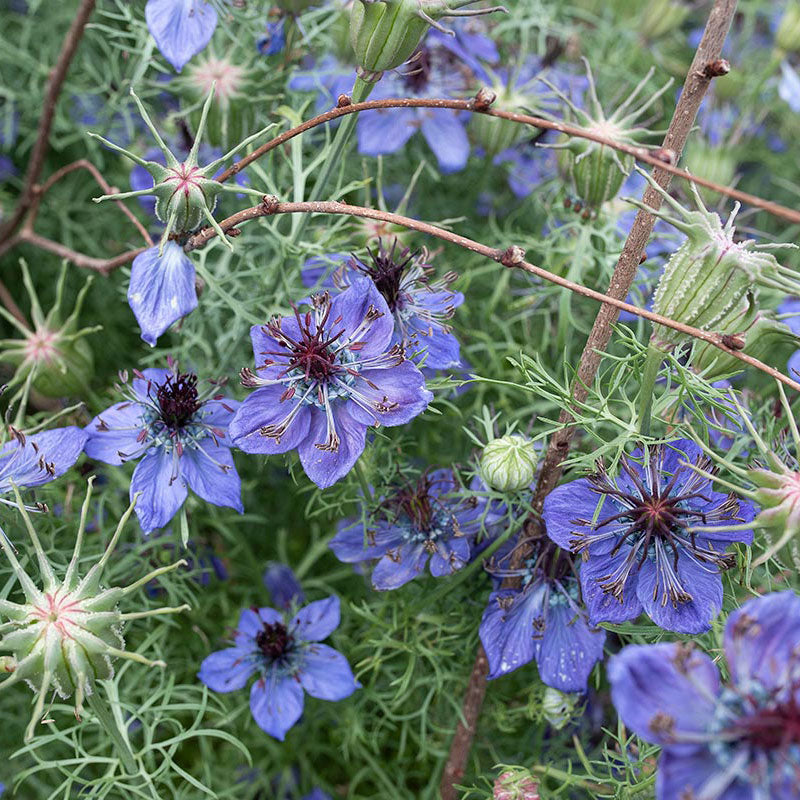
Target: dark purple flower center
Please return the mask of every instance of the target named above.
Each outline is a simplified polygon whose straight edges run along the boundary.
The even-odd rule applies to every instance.
[[[749,742],[752,746],[767,750],[775,750],[794,744],[800,744],[800,708],[795,700],[786,704],[770,709],[765,709],[751,716],[741,719],[737,722],[736,729],[741,734],[741,738]]]
[[[406,89],[412,93],[421,93],[427,88],[430,81],[433,67],[431,51],[425,47],[421,47],[408,63],[409,71],[403,77],[403,82]]]
[[[285,625],[278,623],[268,624],[264,623],[262,630],[256,635],[256,643],[263,655],[271,661],[276,661],[281,659],[287,652],[293,642],[293,638],[289,633]]]
[[[196,375],[192,373],[181,373],[168,376],[164,382],[156,386],[156,397],[160,410],[161,419],[166,426],[174,430],[178,430],[191,420],[201,405],[198,396]]]
[[[397,240],[395,239],[390,250],[386,249],[381,241],[378,250],[374,251],[368,248],[370,261],[366,264],[354,258],[356,269],[371,279],[380,293],[386,301],[390,309],[393,313],[401,303],[401,287],[403,276],[406,270],[417,256],[405,247],[401,252],[397,253]]]

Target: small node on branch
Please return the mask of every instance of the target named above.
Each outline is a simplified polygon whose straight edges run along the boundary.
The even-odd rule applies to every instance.
[[[337,101],[337,108],[344,108],[352,105],[352,100],[351,96],[343,93],[338,96]]]
[[[477,93],[473,99],[471,104],[473,109],[479,112],[484,111],[488,111],[497,99],[496,93],[487,87],[482,87]]]
[[[235,227],[231,227],[225,231],[226,236],[233,238],[240,236],[242,232],[239,228]]]
[[[262,200],[262,205],[266,214],[269,215],[276,213],[279,205],[279,200],[276,196],[272,195],[265,195]]]
[[[668,165],[674,166],[677,161],[677,154],[672,148],[660,148],[651,152],[650,155],[654,158]]]
[[[723,334],[720,338],[721,342],[727,349],[739,351],[743,350],[746,344],[745,333],[738,333],[736,334]]]
[[[643,251],[640,257],[639,262],[640,265],[646,262],[647,259],[647,255],[646,251]]]
[[[519,266],[525,260],[526,251],[522,248],[513,244],[505,250],[502,254],[500,261],[501,264],[509,268],[514,268]]]
[[[726,75],[731,71],[731,65],[725,58],[719,58],[706,63],[703,69],[703,76],[709,79]]]

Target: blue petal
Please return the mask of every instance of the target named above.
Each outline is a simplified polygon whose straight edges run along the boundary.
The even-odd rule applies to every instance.
[[[719,765],[715,756],[706,748],[701,748],[693,752],[675,752],[671,750],[664,750],[659,760],[656,778],[656,800],[672,800],[697,797],[705,785],[718,779],[724,771]],[[756,800],[753,786],[744,784],[737,780],[727,786],[721,794],[714,794],[720,800]],[[770,794],[770,800],[780,800],[776,795]],[[797,795],[787,795],[786,800]]]
[[[264,624],[273,625],[283,621],[283,616],[279,611],[268,607],[246,609],[241,612],[239,623],[235,632],[236,646],[245,648],[252,647],[252,641],[263,628]]]
[[[543,618],[543,604],[545,597],[545,587],[541,584],[533,584],[522,592],[516,590],[504,589],[491,594],[480,624],[479,635],[489,663],[488,679],[493,679],[509,673],[528,663],[538,656],[542,642],[541,638],[534,636],[534,620]],[[511,605],[505,606],[510,601]]]
[[[81,428],[70,426],[25,436],[24,445],[17,439],[6,442],[0,449],[0,492],[10,491],[12,482],[20,487],[35,487],[51,481],[62,475],[74,465],[84,448],[88,434]]]
[[[180,473],[175,474],[172,470],[177,469],[174,464],[172,455],[161,449],[154,449],[149,451],[136,466],[131,480],[130,493],[131,501],[137,492],[142,492],[136,503],[135,510],[141,526],[145,533],[165,526],[175,515],[187,497],[187,487]]]
[[[299,679],[306,692],[315,698],[332,701],[338,701],[351,695],[360,685],[355,679],[346,659],[340,652],[323,644],[316,644],[305,651],[303,664],[299,672]]]
[[[436,546],[436,552],[432,555],[429,565],[431,573],[434,577],[440,577],[452,574],[464,567],[470,558],[470,544],[466,538],[454,538],[447,541],[437,541]]]
[[[272,736],[283,741],[288,730],[295,724],[302,714],[304,702],[303,690],[299,683],[292,677],[277,679],[272,675],[258,679],[252,686],[250,696],[250,708],[254,719],[261,729]]]
[[[301,277],[304,287],[335,290],[340,288],[333,283],[333,273],[341,268],[351,260],[352,256],[347,253],[333,253],[322,256],[314,256],[305,261],[301,270]],[[347,271],[343,270],[345,276]]]
[[[128,302],[141,328],[141,338],[153,347],[158,338],[176,321],[196,308],[198,302],[195,287],[195,271],[191,261],[180,246],[168,241],[160,258],[158,245],[141,253],[133,261],[128,292]]]
[[[381,315],[372,322],[366,331],[359,338],[361,344],[358,350],[358,357],[363,361],[386,352],[389,348],[394,330],[394,320],[386,301],[370,278],[354,276],[349,287],[332,299],[329,320],[338,322],[328,324],[332,333],[337,333],[343,327],[345,332],[341,340],[346,341],[361,325],[369,309],[374,307]]]
[[[84,449],[88,457],[113,465],[121,465],[127,456],[134,455],[140,451],[142,446],[138,437],[143,429],[142,413],[144,408],[137,403],[125,402],[111,407],[94,418],[85,429],[88,436]]]
[[[256,666],[254,659],[247,658],[244,650],[234,647],[212,653],[203,660],[197,676],[207,687],[217,692],[229,692],[243,688]]]
[[[328,637],[338,626],[340,622],[340,602],[338,597],[334,595],[324,599],[313,602],[301,609],[293,619],[289,626],[296,638],[309,641],[320,641]]]
[[[714,714],[715,700],[720,690],[719,675],[716,667],[707,655],[684,643],[663,643],[654,645],[630,645],[609,660],[607,671],[611,686],[613,702],[624,724],[645,740],[685,752],[699,748],[696,742],[680,742],[680,734],[706,734]]]
[[[558,486],[548,494],[545,500],[542,515],[545,522],[548,537],[563,549],[570,551],[576,531],[592,534],[592,528],[574,523],[576,519],[592,520],[600,498],[597,492],[592,489],[587,479],[579,479]],[[608,549],[613,548],[613,541]]]
[[[380,559],[372,574],[372,583],[375,590],[384,591],[397,589],[417,577],[423,570],[429,555],[422,544],[413,545],[405,544],[395,553],[387,555]]]
[[[464,123],[456,112],[443,109],[426,109],[422,114],[422,122],[421,127],[424,138],[437,158],[440,170],[444,173],[452,173],[463,169],[467,163],[470,151],[470,146]]]
[[[550,686],[565,692],[585,692],[589,676],[595,664],[602,659],[606,634],[604,630],[590,629],[583,615],[577,613],[567,604],[551,605],[547,613],[545,629],[537,661],[542,682]]]
[[[348,474],[364,450],[366,435],[366,426],[352,417],[344,400],[334,401],[332,412],[335,423],[336,432],[340,438],[338,449],[334,451],[320,449],[316,444],[325,444],[328,426],[325,413],[315,407],[311,413],[311,425],[307,437],[297,446],[301,463],[308,477],[320,488],[327,488]]]
[[[380,558],[390,549],[395,548],[402,543],[403,537],[400,529],[382,521],[376,523],[374,527],[369,527],[365,546],[364,527],[360,518],[355,520],[343,520],[339,523],[337,533],[330,542],[329,546],[339,560],[348,563],[355,563]]]
[[[582,562],[580,574],[582,597],[589,613],[589,621],[592,626],[602,622],[619,623],[635,619],[641,614],[643,607],[637,594],[638,574],[636,566],[634,566],[624,586],[622,602],[612,595],[603,591],[599,583],[617,568],[631,550],[627,545],[620,548],[619,552],[613,556],[605,555],[590,555],[588,561]]]
[[[300,604],[304,602],[305,596],[300,583],[293,571],[288,565],[278,562],[269,562],[262,578],[264,584],[270,593],[273,602],[282,608],[287,609],[295,603]]]
[[[214,444],[212,438],[208,437],[199,443],[197,448],[186,448],[180,460],[181,473],[192,490],[205,501],[217,506],[231,507],[242,514],[243,508],[241,497],[241,483],[230,451],[227,447]]]
[[[162,54],[178,72],[196,54],[205,48],[212,36],[217,24],[217,13],[211,5],[203,0],[148,0],[145,10],[145,16],[148,28]]]
[[[401,149],[417,130],[417,114],[415,109],[396,109],[394,113],[383,111],[371,111],[361,115],[357,127],[357,134],[359,150],[361,154],[372,156],[392,154]]]
[[[260,388],[249,395],[239,407],[229,425],[228,433],[234,445],[245,452],[253,453],[274,454],[284,453],[296,448],[304,440],[308,437],[311,418],[311,412],[308,406],[297,409],[284,434],[279,440],[261,434],[260,429],[268,425],[277,425],[284,421],[300,404],[300,396],[296,394],[293,397],[281,400],[287,388],[281,384]]]
[[[370,407],[369,411],[354,404],[350,410],[353,418],[366,425],[375,425],[396,426],[405,424],[423,412],[433,399],[432,393],[425,388],[425,378],[417,367],[409,360],[398,365],[384,369],[370,369],[362,371],[355,387],[360,396]]]

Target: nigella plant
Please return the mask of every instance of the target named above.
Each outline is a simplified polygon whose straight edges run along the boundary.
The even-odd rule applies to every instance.
[[[242,511],[240,481],[232,459],[228,427],[238,404],[219,393],[219,384],[211,381],[208,390],[199,391],[196,374],[179,372],[176,364],[170,361],[168,369],[152,368],[135,372],[131,384],[127,385],[127,375],[121,375],[125,388],[118,388],[125,398],[94,418],[86,429],[88,435],[85,450],[89,457],[114,465],[139,459],[133,474],[130,489],[131,498],[140,493],[135,512],[145,533],[167,525],[183,504],[190,488],[206,502]]]
[[[331,701],[343,700],[361,686],[355,679],[345,657],[338,651],[322,643],[338,626],[340,621],[340,605],[338,597],[332,596],[312,603],[291,616],[271,608],[253,608],[242,611],[238,626],[233,634],[232,647],[212,653],[202,662],[198,676],[205,685],[216,692],[230,692],[244,688],[252,674],[258,676],[250,691],[250,708],[255,721],[266,732],[281,741],[300,718],[304,707],[304,691],[313,697]]]
[[[449,289],[459,276],[452,270],[438,279],[434,278],[427,251],[413,252],[408,248],[399,248],[396,238],[388,248],[380,238],[376,249],[367,248],[367,256],[363,258],[341,254],[333,254],[325,259],[316,258],[308,260],[303,279],[310,285],[314,284],[319,273],[317,265],[324,259],[338,264],[323,282],[322,286],[342,290],[349,287],[354,278],[365,276],[371,280],[385,300],[394,320],[392,343],[404,345],[411,357],[424,363],[425,367],[433,369],[448,369],[460,366],[460,346],[449,325],[455,309],[464,302],[464,295]]]
[[[382,500],[371,522],[365,514],[358,518],[342,520],[330,546],[337,558],[346,563],[378,561],[371,576],[375,590],[395,590],[420,575],[427,565],[435,578],[449,575],[463,568],[470,559],[477,535],[483,530],[489,532],[502,516],[501,510],[478,492],[486,488],[477,480],[472,488],[476,493],[464,496],[451,469],[439,469],[423,474],[417,481],[398,486]]]
[[[589,624],[587,613],[581,602],[577,565],[571,555],[547,540],[536,542],[533,552],[521,568],[512,569],[510,563],[515,547],[487,565],[488,571],[498,578],[515,578],[521,582],[520,588],[500,588],[492,593],[480,624],[480,638],[489,662],[489,680],[512,672],[535,659],[543,684],[567,692],[586,692],[588,678],[595,664],[602,659],[606,633]]]
[[[352,469],[365,447],[367,427],[404,425],[426,409],[432,397],[418,368],[406,358],[403,346],[393,343],[393,317],[383,297],[372,282],[363,278],[352,281],[351,286],[333,298],[326,292],[311,297],[312,310],[303,313],[296,307],[292,316],[275,318],[263,326],[254,326],[250,331],[257,367],[241,371],[243,385],[256,389],[242,404],[231,423],[230,430],[234,445],[249,453],[279,454],[297,449],[304,471],[321,488],[329,487]]]
[[[694,441],[678,440],[622,456],[620,473],[614,478],[600,465],[596,474],[558,486],[545,500],[543,515],[549,537],[562,548],[584,556],[580,574],[582,590],[592,624],[633,620],[644,611],[659,627],[676,632],[697,634],[708,630],[723,606],[721,572],[734,564],[734,555],[724,552],[731,542],[751,543],[753,532],[745,526],[756,516],[752,505],[733,496],[713,491],[711,475],[700,475],[693,467],[706,471],[710,463]]]
[[[695,798],[713,800],[788,800],[800,796],[800,703],[797,696],[800,685],[800,598],[791,590],[751,599],[728,617],[723,642],[730,678],[728,684],[721,684],[718,668],[709,656],[699,651],[690,643],[668,643],[628,646],[609,663],[612,698],[623,723],[644,739],[662,746],[655,791],[658,799]]]

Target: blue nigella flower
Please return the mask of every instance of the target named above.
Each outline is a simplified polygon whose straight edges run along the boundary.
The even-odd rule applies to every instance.
[[[213,691],[226,692],[242,689],[254,672],[258,676],[250,691],[250,708],[255,721],[266,732],[281,741],[302,715],[304,703],[304,690],[313,697],[333,701],[343,700],[361,686],[355,679],[345,657],[335,649],[320,643],[338,627],[340,620],[340,606],[338,597],[332,596],[309,604],[290,619],[281,612],[271,608],[252,608],[243,611],[233,636],[232,647],[212,653],[201,664],[198,678]]]
[[[666,630],[695,634],[707,631],[723,605],[720,572],[734,564],[734,556],[723,552],[731,542],[752,542],[753,530],[723,530],[752,521],[756,512],[751,504],[713,490],[711,481],[695,472],[689,464],[708,470],[709,462],[697,444],[688,440],[679,440],[621,457],[622,472],[613,479],[601,465],[595,475],[558,486],[545,500],[543,515],[549,537],[562,548],[584,554],[580,577],[583,597],[593,625],[603,621],[621,622],[637,618],[644,610],[655,623]],[[710,528],[704,533],[697,526]]]
[[[800,796],[800,706],[798,690],[800,686],[800,598],[792,590],[751,599],[728,617],[723,643],[730,676],[729,684],[721,684],[718,668],[709,657],[686,642],[628,646],[610,661],[608,671],[614,703],[623,722],[643,739],[662,746],[656,783],[657,800],[696,798],[700,800],[789,800]]]
[[[250,329],[257,368],[242,370],[242,384],[256,390],[242,404],[231,423],[230,431],[235,445],[248,453],[278,454],[297,449],[304,471],[321,488],[329,487],[348,473],[364,450],[367,428],[372,425],[404,425],[426,409],[432,397],[418,368],[406,359],[403,347],[392,343],[394,327],[392,313],[372,281],[354,278],[349,288],[332,298],[327,292],[311,297],[312,310],[302,313],[297,308],[291,317],[275,318],[266,325]]]
[[[781,64],[781,78],[778,85],[778,92],[781,99],[785,101],[793,112],[800,113],[800,77],[788,62],[784,61]]]
[[[288,88],[297,91],[317,91],[315,110],[320,113],[336,105],[339,95],[351,93],[355,78],[355,72],[352,66],[343,65],[330,55],[326,55],[318,60],[308,59],[304,60],[304,69],[294,72],[288,83]]]
[[[282,18],[275,21],[267,22],[265,33],[257,41],[256,46],[258,51],[261,55],[268,56],[274,55],[281,52],[285,46],[285,40],[284,19]]]
[[[777,309],[779,315],[787,315],[783,321],[795,335],[800,335],[800,298],[796,297],[789,297],[780,304]],[[787,373],[790,377],[795,378],[800,374],[800,350],[796,350],[790,357],[787,364]]]
[[[180,373],[173,362],[168,369],[152,368],[135,372],[131,386],[125,388],[125,400],[112,406],[94,418],[85,430],[90,434],[84,449],[89,457],[114,465],[141,458],[134,471],[130,488],[131,500],[137,492],[141,492],[135,510],[144,533],[166,526],[183,504],[190,488],[200,497],[213,505],[231,507],[242,513],[240,480],[233,462],[228,427],[238,404],[218,393],[218,386],[213,384],[208,392],[201,394],[197,387],[197,377],[190,373]]]
[[[74,465],[84,448],[88,436],[81,428],[70,426],[31,434],[26,434],[11,428],[11,438],[0,446],[0,503],[16,506],[16,502],[7,499],[2,496],[12,492],[14,486],[28,488],[35,487],[49,482],[61,476]]]
[[[278,562],[269,562],[263,576],[263,583],[268,590],[273,603],[286,610],[293,605],[302,605],[305,601],[305,596],[300,583],[292,570],[288,565]]]
[[[319,283],[321,273],[328,272],[320,285],[340,291],[350,286],[352,280],[365,276],[371,280],[385,300],[394,319],[394,331],[391,344],[401,344],[409,351],[413,360],[424,361],[425,367],[433,369],[456,368],[460,366],[460,345],[447,322],[453,316],[454,310],[464,302],[463,294],[451,291],[449,287],[459,276],[452,270],[439,279],[432,279],[433,267],[427,261],[428,251],[413,253],[407,248],[398,249],[396,238],[389,249],[379,240],[377,250],[367,249],[368,256],[363,259],[338,253],[309,259],[303,267],[303,280],[306,285],[313,286]],[[336,265],[332,271],[326,264]]]
[[[148,29],[154,38],[159,50],[176,71],[180,72],[188,61],[207,46],[215,30],[218,20],[217,12],[207,0],[148,0],[144,11]]]
[[[132,263],[129,286],[127,295],[129,304],[140,327],[142,340],[154,347],[158,338],[174,323],[194,310],[198,303],[195,282],[195,270],[193,264],[180,245],[173,241],[168,241],[163,248],[163,253],[159,256],[159,244],[139,254]]]
[[[522,588],[501,588],[491,594],[481,622],[479,635],[489,662],[489,680],[512,672],[535,659],[543,683],[564,692],[586,692],[589,676],[595,664],[602,659],[606,632],[591,626],[580,600],[577,566],[570,555],[546,540],[539,543],[522,570],[511,570],[506,565],[513,549],[491,563],[487,569],[497,577],[519,577],[522,581]]]
[[[489,528],[501,518],[501,512],[486,499],[475,495],[465,497],[458,493],[459,487],[451,469],[440,469],[422,475],[416,483],[400,486],[381,503],[376,514],[364,530],[364,516],[341,521],[336,535],[329,544],[337,558],[347,563],[378,560],[372,575],[373,587],[378,590],[397,589],[422,573],[427,563],[434,578],[452,574],[468,564],[474,539],[482,529]],[[482,484],[475,483],[472,490],[486,490]]]

